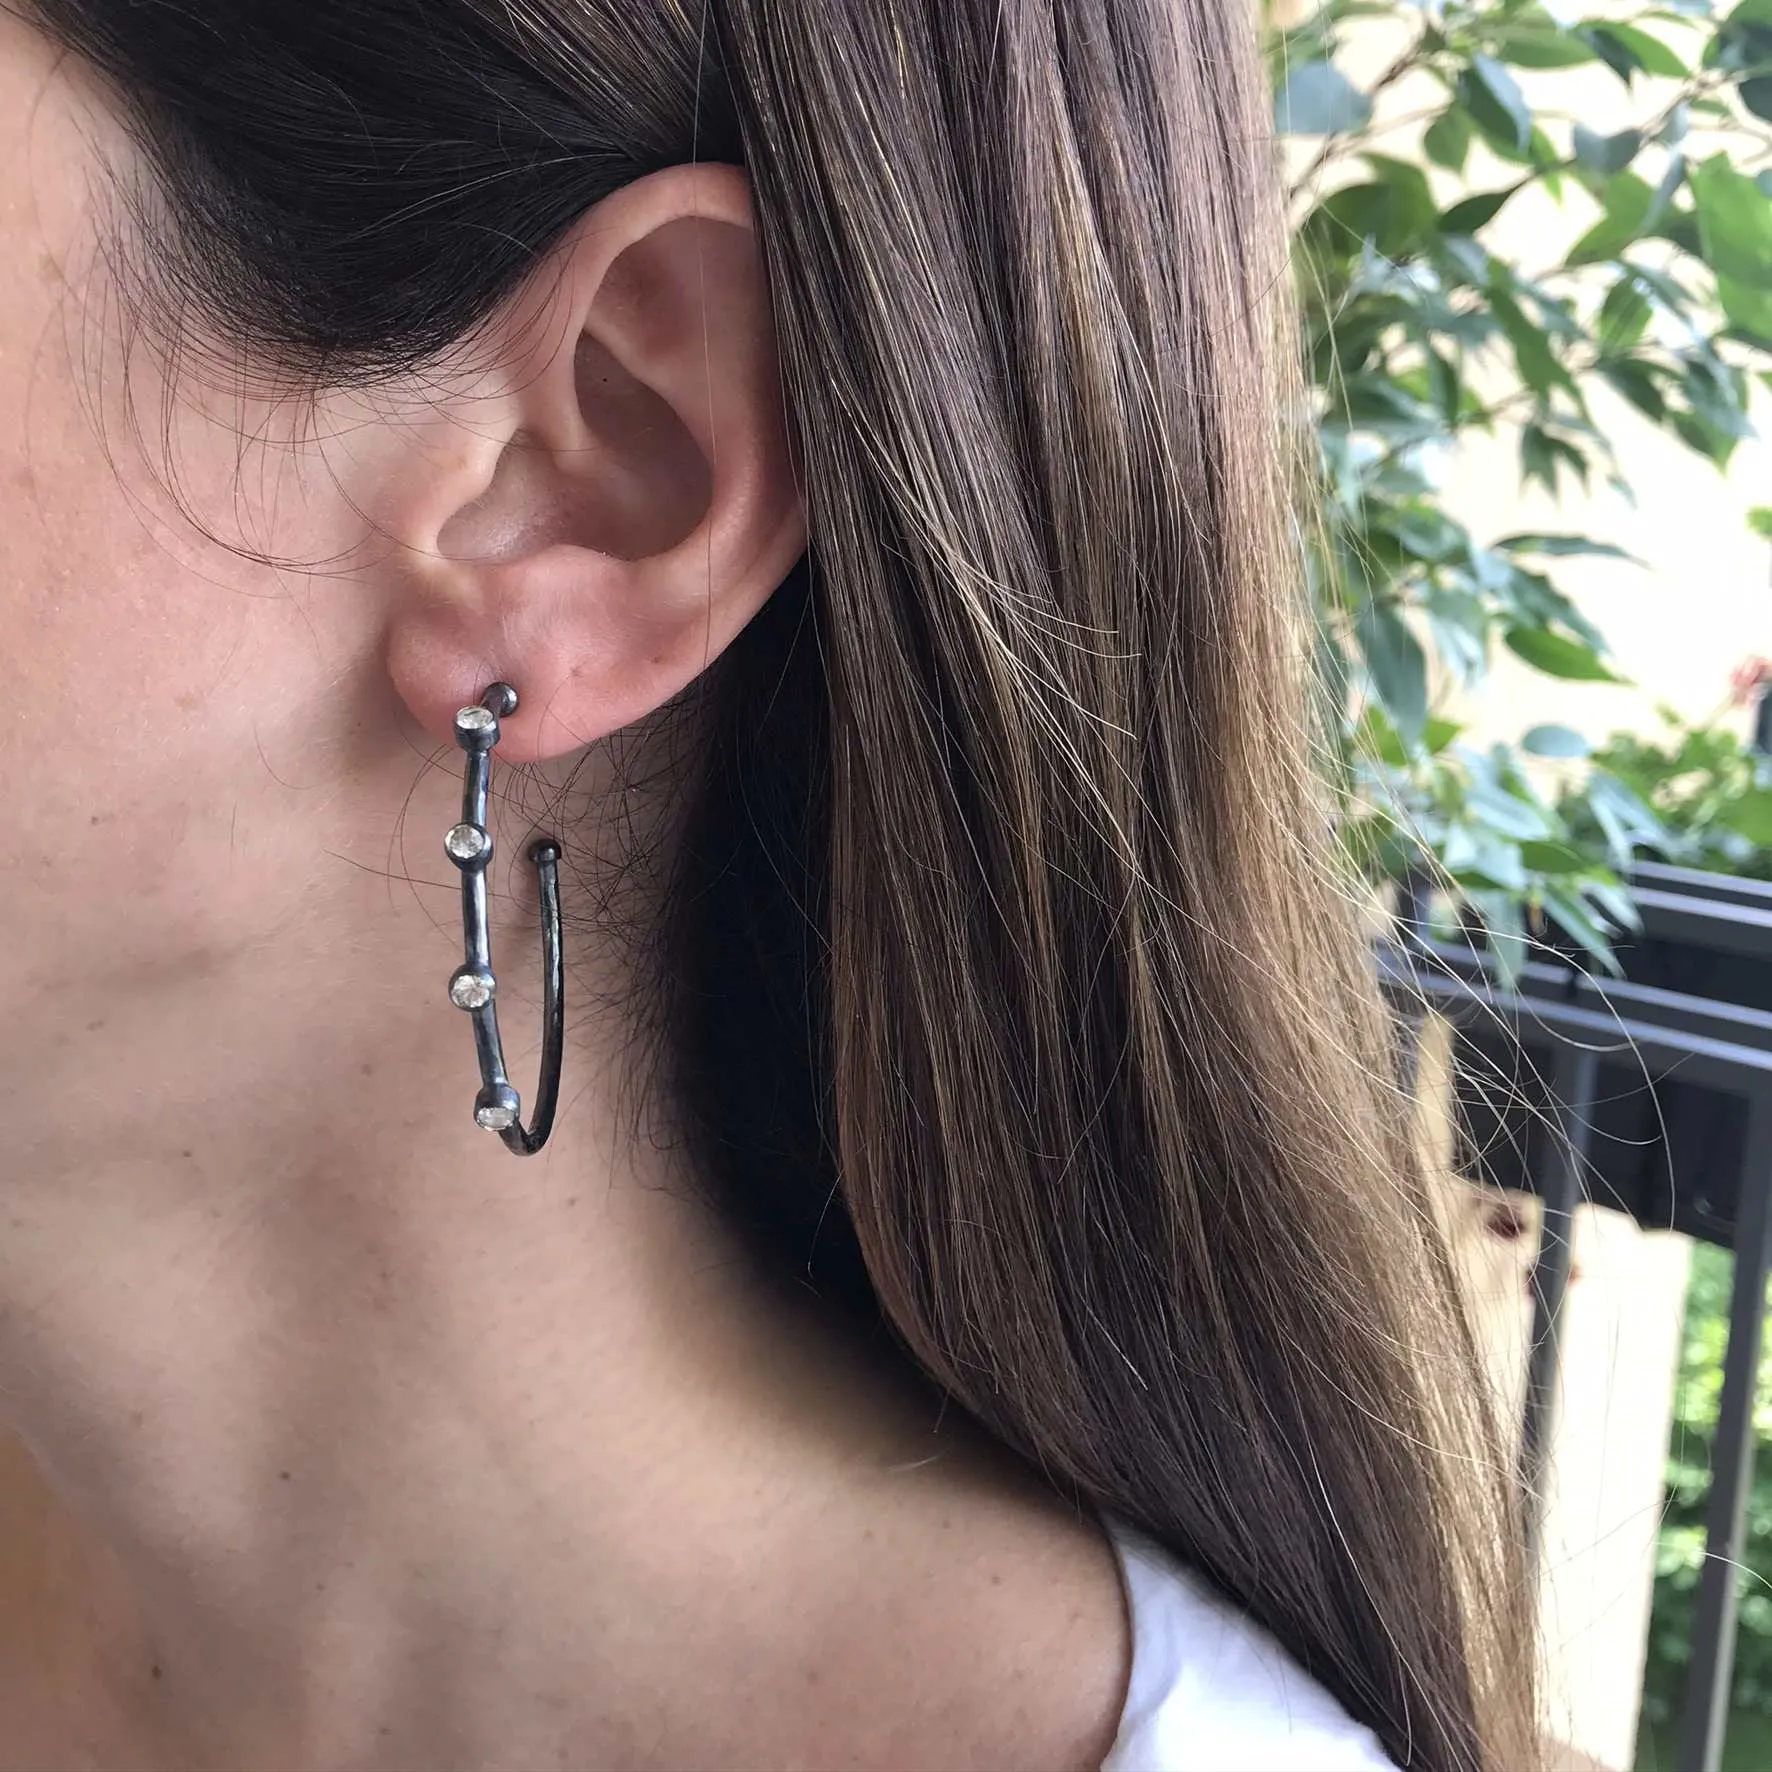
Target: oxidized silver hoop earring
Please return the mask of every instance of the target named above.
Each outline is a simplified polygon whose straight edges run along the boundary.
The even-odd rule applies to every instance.
[[[521,1099],[505,1073],[496,1009],[497,983],[491,964],[486,873],[494,851],[487,816],[491,755],[501,736],[501,719],[516,712],[519,696],[508,683],[491,684],[476,705],[462,708],[454,719],[455,738],[467,756],[461,820],[444,837],[445,853],[461,872],[465,963],[450,976],[447,995],[456,1007],[471,1013],[482,1085],[475,1102],[474,1119],[481,1128],[498,1133],[509,1150],[522,1156],[536,1153],[548,1139],[555,1113],[563,1048],[564,986],[560,909],[557,876],[560,845],[553,836],[534,839],[527,852],[539,871],[544,975],[543,1045],[534,1114],[528,1130],[521,1125]]]

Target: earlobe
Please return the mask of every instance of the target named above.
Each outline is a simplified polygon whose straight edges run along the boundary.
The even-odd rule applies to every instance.
[[[393,470],[406,496],[390,499],[404,551],[388,620],[388,670],[401,697],[428,732],[446,739],[455,712],[498,678],[518,685],[523,705],[506,725],[500,754],[515,762],[565,754],[638,720],[678,695],[750,621],[805,548],[804,519],[786,438],[766,286],[743,173],[732,166],[675,167],[628,185],[584,215],[553,257],[474,341],[475,358],[493,366],[476,375],[472,390],[437,401]]]

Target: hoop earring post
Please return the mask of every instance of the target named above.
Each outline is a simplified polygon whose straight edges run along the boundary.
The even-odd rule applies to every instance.
[[[481,1128],[498,1133],[513,1154],[532,1155],[543,1147],[551,1131],[557,1105],[564,1036],[564,966],[558,879],[559,841],[548,835],[530,843],[527,853],[539,872],[544,995],[542,1052],[534,1112],[528,1129],[521,1124],[522,1102],[506,1073],[497,1015],[497,982],[491,959],[487,878],[494,848],[488,820],[491,757],[501,735],[501,721],[518,709],[517,691],[505,682],[490,685],[476,704],[457,711],[454,734],[466,757],[461,821],[444,836],[445,853],[461,874],[465,959],[447,984],[450,1002],[471,1015],[482,1086],[475,1100],[474,1119]]]

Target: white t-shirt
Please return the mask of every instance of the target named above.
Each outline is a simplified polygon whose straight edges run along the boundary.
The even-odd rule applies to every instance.
[[[1131,1615],[1133,1656],[1128,1695],[1117,1736],[1102,1772],[1398,1772],[1369,1729],[1355,1723],[1337,1701],[1301,1668],[1274,1639],[1146,1536],[1122,1522],[1107,1521],[1108,1532],[1119,1559]]]

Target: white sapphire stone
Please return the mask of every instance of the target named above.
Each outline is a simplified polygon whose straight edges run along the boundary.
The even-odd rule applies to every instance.
[[[447,853],[455,861],[467,863],[480,859],[490,845],[490,837],[484,829],[471,823],[461,823],[451,828],[446,835],[444,842]]]
[[[449,991],[450,999],[458,1008],[469,1011],[481,1009],[494,998],[496,988],[494,979],[488,974],[465,972],[456,975],[451,981]]]
[[[471,732],[481,732],[491,730],[496,722],[496,717],[491,711],[482,706],[475,705],[465,707],[459,710],[455,718],[455,725],[459,730]]]
[[[503,1132],[515,1124],[517,1119],[517,1112],[506,1105],[496,1103],[476,1108],[475,1116],[477,1124],[484,1129],[496,1132]]]

